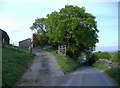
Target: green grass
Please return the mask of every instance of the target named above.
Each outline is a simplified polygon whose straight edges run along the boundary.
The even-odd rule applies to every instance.
[[[51,50],[49,52],[54,55],[60,67],[66,72],[71,72],[78,68],[80,65],[80,64],[71,58],[67,56],[64,56],[60,54],[57,54],[55,51]]]
[[[103,64],[96,63],[92,65],[97,68],[98,69],[99,69],[103,71],[107,70],[109,68],[107,66]]]
[[[101,70],[114,80],[115,80],[115,81],[119,86],[120,88],[120,68],[109,68],[103,64],[95,63],[93,66],[98,69]]]
[[[32,61],[34,57],[35,56],[31,54],[26,50],[21,48],[15,47],[8,45],[4,45],[2,49],[2,75],[3,73],[2,78],[2,85],[5,86],[12,86],[16,85],[16,83],[21,77],[24,72],[28,67],[28,66]]]
[[[105,71],[105,72],[118,83],[118,84],[120,88],[120,68],[111,68]]]

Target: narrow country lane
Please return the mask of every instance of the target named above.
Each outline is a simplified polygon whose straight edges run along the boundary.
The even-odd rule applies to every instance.
[[[67,84],[64,85],[66,86],[114,86],[115,88],[115,83],[106,75],[104,74],[92,67],[86,66],[82,66],[84,67],[79,67],[81,68],[77,69],[77,72],[76,70],[73,74],[72,72],[73,76],[68,80]]]
[[[55,59],[55,57],[48,52],[43,51],[38,49],[34,49],[33,51],[36,55],[36,56],[33,62],[30,67],[24,74],[18,83],[18,86],[54,86],[59,85],[59,81],[62,77],[63,79],[64,74],[63,72],[58,65]]]
[[[18,82],[17,86],[115,86],[115,85],[111,79],[104,74],[94,68],[89,66],[85,66],[81,67],[75,71],[76,72],[70,73],[64,74],[64,73],[57,63],[55,57],[48,52],[37,49],[35,49],[33,50],[36,55],[36,56],[30,67],[28,69],[23,75],[19,81]]]

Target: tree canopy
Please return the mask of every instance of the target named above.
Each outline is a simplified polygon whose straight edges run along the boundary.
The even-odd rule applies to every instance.
[[[92,15],[92,14],[85,12],[85,8],[83,7],[81,8],[77,6],[67,5],[58,12],[55,11],[50,14],[47,15],[47,17],[46,24],[49,38],[49,42],[54,45],[62,45],[66,44],[67,46],[67,48],[68,54],[73,56],[74,55],[78,56],[82,52],[90,52],[94,50],[95,46],[95,45],[98,41],[98,37],[97,32],[98,34],[97,26],[97,22],[95,20],[95,16]]]
[[[113,57],[113,60],[118,63],[119,67],[120,65],[120,51],[117,52],[116,51]]]
[[[111,54],[108,52],[104,52],[98,51],[100,52],[96,52],[95,55],[100,59],[111,59]]]
[[[40,26],[36,26],[41,23],[44,24],[47,32],[48,39],[48,43],[54,46],[63,45],[67,45],[67,54],[72,57],[77,57],[83,52],[87,53],[93,51],[95,49],[95,45],[98,41],[98,37],[97,33],[99,32],[97,28],[97,22],[95,20],[96,17],[91,14],[86,12],[84,7],[79,8],[81,7],[71,5],[67,5],[63,8],[59,10],[61,11],[57,12],[55,11],[50,14],[47,15],[47,18],[43,18],[37,19],[31,28],[32,29],[39,27]]]
[[[37,18],[33,24],[30,28],[32,31],[35,30],[37,30],[37,33],[39,31],[41,33],[45,33],[46,32],[45,27],[46,18]]]
[[[33,30],[37,31],[35,32],[36,38],[36,45],[46,45],[48,40],[48,36],[47,38],[45,26],[46,18],[37,18],[33,24],[30,28],[33,32]]]

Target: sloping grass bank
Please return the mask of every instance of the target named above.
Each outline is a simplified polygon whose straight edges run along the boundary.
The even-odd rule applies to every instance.
[[[93,66],[100,70],[104,71],[103,72],[107,70],[109,68],[107,66],[103,64],[102,64],[97,63],[93,64]]]
[[[66,72],[71,72],[78,68],[80,65],[80,64],[68,56],[64,56],[55,52],[54,50],[49,50],[50,53],[54,55],[60,67]]]
[[[32,61],[34,57],[35,56],[31,54],[26,50],[21,48],[10,46],[12,45],[4,45],[2,48],[2,85],[3,87],[12,86],[16,85],[16,83],[21,77],[24,72],[28,67],[28,66]]]
[[[93,66],[100,70],[101,70],[114,80],[119,86],[120,88],[120,68],[115,67],[117,68],[109,68],[103,64],[95,63]]]
[[[99,51],[101,52],[95,52],[94,54],[97,56],[98,60],[101,59],[100,61],[96,62],[93,66],[101,70],[103,70],[103,72],[107,74],[109,77],[113,78],[116,82],[116,84],[117,82],[120,88],[120,51],[116,51],[111,53],[109,52],[103,52]],[[106,58],[106,62],[105,60]]]
[[[116,81],[116,82],[119,86],[119,88],[120,88],[120,68],[112,68],[108,69],[104,72],[108,74],[106,75],[108,75]]]

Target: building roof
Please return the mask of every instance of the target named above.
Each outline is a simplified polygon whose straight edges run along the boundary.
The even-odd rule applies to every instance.
[[[32,40],[29,38],[26,39],[21,41],[19,41],[19,43],[22,42],[29,40]]]
[[[6,31],[5,31],[1,29],[0,30],[0,35],[1,33],[3,37],[4,36],[3,33],[10,39]]]

